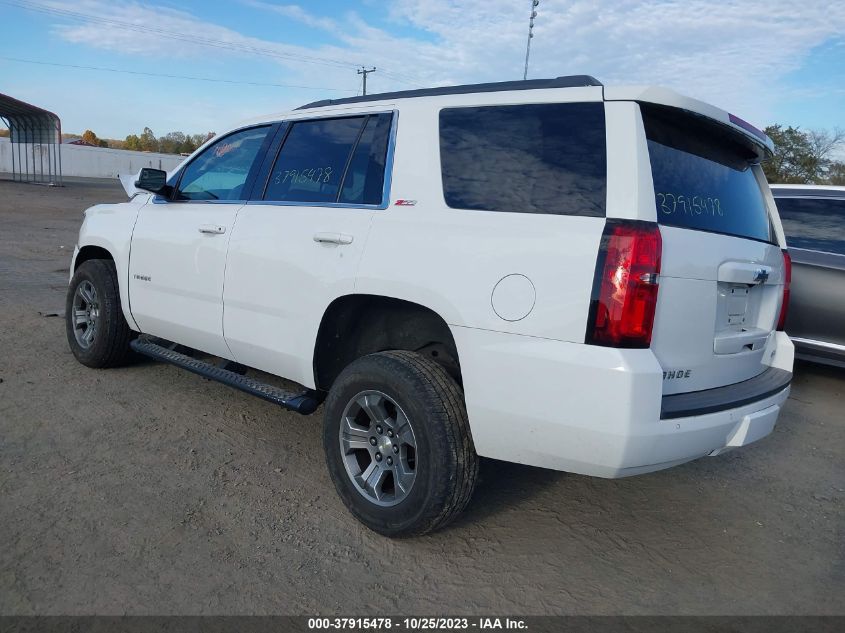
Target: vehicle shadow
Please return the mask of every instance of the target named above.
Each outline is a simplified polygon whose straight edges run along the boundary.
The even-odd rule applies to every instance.
[[[447,529],[456,528],[483,521],[488,517],[498,514],[510,508],[525,504],[530,498],[555,485],[562,479],[571,476],[567,473],[481,457],[478,483],[474,493],[466,509]]]
[[[796,379],[812,376],[823,376],[828,378],[839,379],[845,378],[845,367],[840,367],[835,365],[819,363],[811,361],[796,358],[794,364],[794,374]]]

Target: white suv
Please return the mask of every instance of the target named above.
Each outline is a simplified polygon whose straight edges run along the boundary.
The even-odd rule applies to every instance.
[[[619,477],[657,470],[752,442],[770,433],[789,391],[794,348],[782,330],[791,274],[781,224],[759,163],[773,148],[760,130],[721,110],[660,88],[609,88],[586,76],[402,92],[319,102],[240,126],[208,142],[171,175],[143,169],[127,203],[89,208],[75,250],[67,302],[67,338],[76,357],[91,368],[116,365],[134,349],[304,413],[312,413],[325,398],[324,447],[334,486],[352,513],[370,528],[387,535],[421,534],[444,525],[465,508],[476,481],[479,456],[603,477]],[[303,384],[302,392],[290,392],[267,382],[266,373]]]

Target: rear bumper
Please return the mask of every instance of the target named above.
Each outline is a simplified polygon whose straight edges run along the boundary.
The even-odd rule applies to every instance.
[[[766,354],[775,370],[764,371],[765,378],[753,384],[758,390],[753,398],[748,391],[730,404],[723,397],[717,410],[688,409],[681,399],[668,402],[683,404],[675,417],[662,418],[666,400],[662,396],[662,369],[650,350],[621,350],[464,328],[453,328],[462,368],[467,409],[476,450],[481,456],[588,475],[613,478],[654,471],[750,443],[770,433],[788,396],[793,352],[792,343],[779,331]]]
[[[625,447],[625,457],[612,472],[603,476],[622,477],[660,470],[701,457],[719,455],[731,449],[747,445],[769,435],[776,424],[781,409],[788,397],[790,389],[787,385],[778,392],[765,398],[743,406],[703,415],[660,420],[661,429],[653,435],[632,437]]]
[[[771,366],[759,375],[743,382],[707,390],[663,396],[660,416],[663,420],[698,416],[741,407],[750,404],[759,402],[782,391],[789,386],[792,378],[791,372]]]

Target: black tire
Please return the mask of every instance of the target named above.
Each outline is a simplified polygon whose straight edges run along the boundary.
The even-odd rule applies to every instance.
[[[389,351],[363,356],[346,367],[331,387],[325,405],[323,440],[329,472],[339,495],[352,514],[367,527],[385,536],[398,537],[421,535],[440,528],[452,521],[467,505],[477,481],[479,459],[475,451],[470,431],[462,390],[445,369],[427,357],[409,351]],[[405,496],[393,505],[386,507],[377,504],[357,488],[345,464],[340,438],[342,418],[357,396],[375,390],[394,402],[411,424],[415,438],[413,482]]]
[[[92,259],[82,263],[73,275],[68,290],[66,301],[66,334],[71,351],[79,362],[91,368],[106,368],[126,364],[131,354],[129,344],[134,335],[127,324],[122,310],[115,264],[112,260]],[[86,344],[78,339],[76,332],[86,330],[87,326],[75,327],[74,304],[77,291],[83,284],[89,284],[94,289],[96,318],[92,331],[92,340]],[[87,302],[83,302],[83,307],[87,307]]]

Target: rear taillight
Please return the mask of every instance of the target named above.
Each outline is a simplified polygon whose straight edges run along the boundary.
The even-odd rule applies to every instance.
[[[650,347],[657,298],[662,246],[660,231],[655,223],[639,221],[608,220],[604,230],[596,266],[588,326],[585,343],[597,345],[628,348],[646,348]]]
[[[790,290],[792,267],[791,258],[787,250],[783,250],[784,266],[784,281],[782,302],[776,330],[780,331],[784,330],[786,321],[790,296]]]

